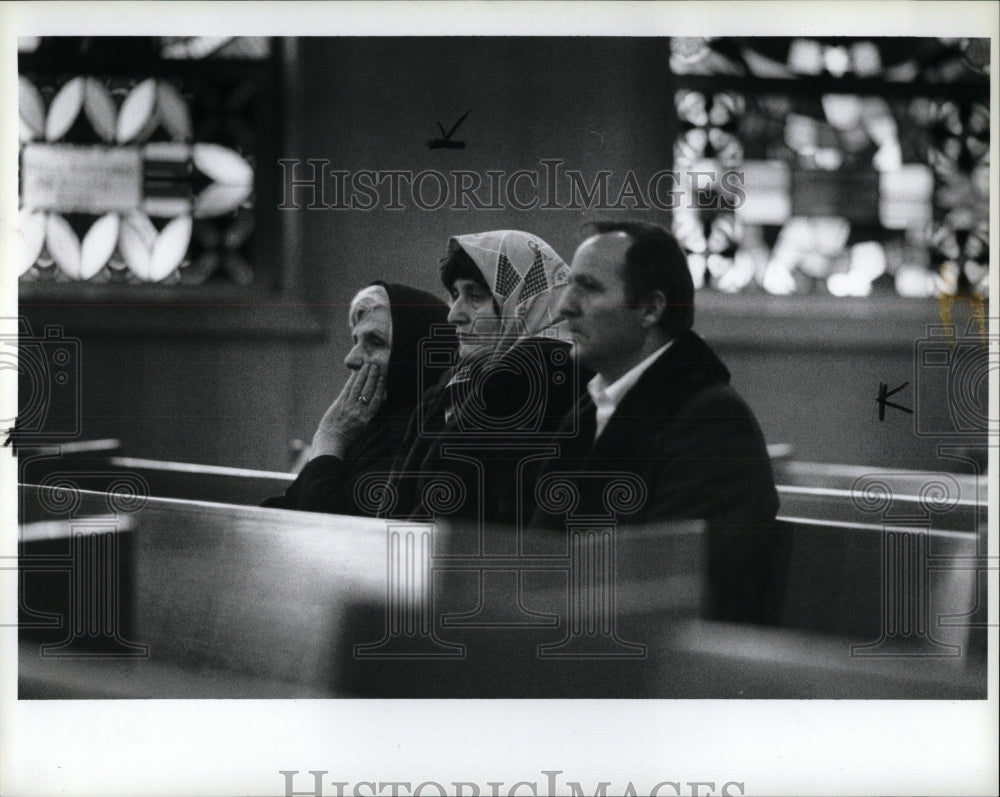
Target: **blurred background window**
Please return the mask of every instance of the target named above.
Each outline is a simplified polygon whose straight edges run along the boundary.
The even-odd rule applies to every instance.
[[[989,179],[989,39],[719,38],[672,38],[670,65],[674,76],[677,125],[673,159],[684,189],[682,206],[674,212],[674,230],[687,251],[696,286],[727,293],[822,294],[837,296],[987,296]]]
[[[274,119],[275,57],[271,39],[257,37],[33,37],[19,40],[20,194],[18,267],[21,283],[155,283],[184,286],[218,283],[232,285],[277,284],[280,279],[265,250],[267,236],[262,234],[256,199],[263,191],[259,164],[271,161],[277,127]]]

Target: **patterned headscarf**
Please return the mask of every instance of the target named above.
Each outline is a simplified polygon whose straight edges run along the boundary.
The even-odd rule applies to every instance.
[[[570,339],[558,323],[557,306],[567,284],[569,267],[545,241],[531,234],[515,230],[498,230],[452,237],[449,242],[449,254],[459,247],[466,252],[480,270],[500,310],[501,325],[493,355],[501,355],[522,339],[541,336]]]

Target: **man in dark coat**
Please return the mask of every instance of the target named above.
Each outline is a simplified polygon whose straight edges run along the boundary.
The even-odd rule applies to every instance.
[[[776,616],[780,602],[780,575],[771,572],[773,527],[778,501],[764,438],[750,408],[729,384],[730,374],[708,345],[693,331],[693,285],[683,251],[672,236],[654,225],[606,222],[592,225],[596,233],[583,242],[573,258],[568,287],[559,308],[572,336],[577,360],[597,373],[566,423],[578,422],[579,434],[562,442],[559,459],[545,463],[538,485],[544,493],[545,475],[564,474],[577,483],[578,504],[572,510],[578,515],[607,516],[606,494],[598,485],[622,473],[634,474],[642,485],[630,508],[616,513],[619,525],[699,518],[708,521],[710,614],[716,618],[737,621],[769,621]],[[530,525],[565,528],[566,517],[541,494]]]

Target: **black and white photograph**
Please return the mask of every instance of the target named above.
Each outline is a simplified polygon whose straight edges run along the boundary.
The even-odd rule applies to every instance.
[[[0,569],[0,793],[7,795],[564,795],[991,794],[998,788],[996,456],[1000,437],[995,191],[997,2],[16,3],[0,8],[2,128],[2,565]]]

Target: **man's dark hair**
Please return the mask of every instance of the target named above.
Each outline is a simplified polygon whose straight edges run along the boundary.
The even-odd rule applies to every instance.
[[[657,225],[632,221],[594,221],[583,226],[593,234],[600,234],[622,232],[628,235],[632,242],[626,253],[623,272],[626,299],[633,304],[639,304],[655,290],[662,290],[666,297],[667,305],[659,320],[659,325],[672,336],[676,336],[692,327],[694,318],[694,286],[685,253],[673,235]]]
[[[440,276],[442,284],[451,295],[453,291],[455,282],[460,279],[467,279],[474,282],[493,297],[493,293],[480,269],[464,249],[460,246],[454,246],[440,263]],[[498,315],[500,311],[495,298],[493,298],[493,303],[495,309]]]

